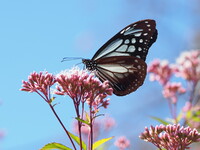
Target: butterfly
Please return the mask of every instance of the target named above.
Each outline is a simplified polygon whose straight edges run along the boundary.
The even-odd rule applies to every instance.
[[[147,20],[142,20],[131,24],[126,27],[119,32],[102,46],[95,54],[91,59],[82,59],[82,62],[86,65],[87,70],[95,72],[95,74],[102,82],[108,80],[110,85],[113,89],[113,93],[118,96],[123,96],[129,94],[134,91],[138,89],[143,83],[146,76],[147,66],[145,62],[148,51],[151,45],[155,42],[157,38],[157,34],[156,23],[154,20],[146,19]]]

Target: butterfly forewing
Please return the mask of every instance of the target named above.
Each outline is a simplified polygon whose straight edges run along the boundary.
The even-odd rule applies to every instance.
[[[103,81],[108,80],[110,84],[114,91],[114,94],[121,96],[128,94],[136,90],[137,90],[137,88],[143,84],[146,74],[146,63],[142,60],[136,57],[132,56],[126,57],[128,56],[119,56],[117,57],[112,57],[99,59],[96,63],[97,63],[96,70],[95,72],[97,77],[103,82]]]
[[[113,37],[100,48],[96,53],[92,59],[92,60],[96,60],[107,57],[116,56],[134,56],[140,58],[145,61],[146,60],[146,56],[148,52],[149,47],[156,41],[157,35],[157,31],[155,27],[156,25],[154,20],[142,20],[129,25],[123,29]]]

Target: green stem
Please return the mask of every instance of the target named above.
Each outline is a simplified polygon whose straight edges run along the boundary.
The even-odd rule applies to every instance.
[[[60,119],[55,110],[51,104],[49,104],[50,107],[57,119],[66,133],[68,137],[69,138],[71,143],[72,143],[74,150],[76,150],[75,144],[74,143],[69,133]]]

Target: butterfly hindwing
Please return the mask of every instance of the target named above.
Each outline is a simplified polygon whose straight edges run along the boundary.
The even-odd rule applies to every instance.
[[[110,84],[111,87],[113,88],[114,94],[120,96],[128,94],[136,90],[137,88],[143,84],[146,74],[146,63],[142,60],[136,57],[132,56],[126,57],[128,56],[118,56],[120,57],[115,57],[103,58],[99,60],[96,62],[97,64],[95,73],[98,78],[103,82],[103,81],[108,80]]]
[[[146,19],[148,20],[142,20],[129,25],[123,29],[113,37],[100,48],[96,53],[92,59],[93,60],[97,60],[105,57],[118,56],[134,56],[140,58],[145,61],[146,60],[146,56],[148,52],[149,47],[156,41],[157,35],[157,31],[155,27],[156,25],[154,20],[150,20]]]

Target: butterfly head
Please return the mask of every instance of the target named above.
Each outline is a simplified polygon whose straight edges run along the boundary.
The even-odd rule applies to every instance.
[[[97,66],[96,62],[89,59],[82,59],[83,64],[85,64],[86,68],[90,71],[96,70],[96,66]]]

